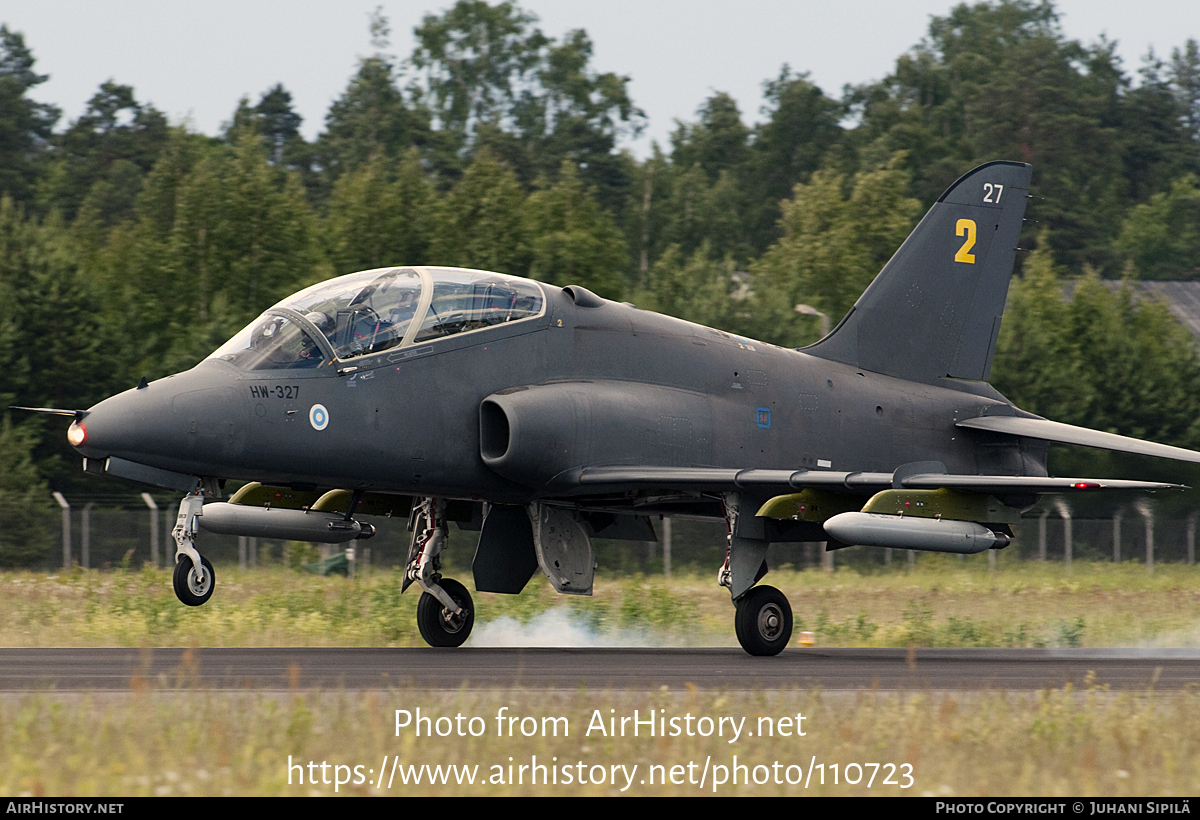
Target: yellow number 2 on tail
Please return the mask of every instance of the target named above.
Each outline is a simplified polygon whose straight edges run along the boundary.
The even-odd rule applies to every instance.
[[[966,239],[955,255],[954,261],[971,264],[975,264],[975,255],[969,252],[976,242],[976,235],[977,227],[974,220],[964,218],[957,221],[956,226],[956,236],[966,236]]]

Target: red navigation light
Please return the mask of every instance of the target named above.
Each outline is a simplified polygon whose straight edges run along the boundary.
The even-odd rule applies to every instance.
[[[67,438],[69,443],[73,446],[78,447],[83,445],[87,440],[87,430],[85,425],[79,422],[73,422],[70,426],[67,432]]]

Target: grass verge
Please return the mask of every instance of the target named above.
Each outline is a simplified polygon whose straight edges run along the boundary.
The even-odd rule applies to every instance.
[[[322,795],[855,795],[1132,797],[1186,795],[1200,792],[1200,695],[1195,691],[1159,697],[1070,688],[1033,693],[860,693],[853,695],[807,692],[464,691],[437,693],[392,690],[271,695],[148,690],[125,696],[81,696],[75,703],[47,694],[0,700],[0,793],[11,796]],[[608,733],[608,718],[642,718],[654,714],[667,732],[650,736],[644,722],[638,736]],[[418,716],[432,720],[418,738],[412,722],[397,732],[396,709]],[[518,719],[506,727],[497,714]]]
[[[1066,647],[1200,647],[1200,568],[1160,564],[1150,576],[1140,564],[1076,563],[1069,568],[1061,564],[1011,563],[989,572],[984,563],[924,555],[913,572],[902,566],[883,572],[775,570],[765,580],[787,593],[795,613],[795,632],[814,631],[819,646]],[[204,646],[422,646],[415,624],[416,587],[402,595],[400,573],[382,570],[356,579],[318,577],[279,567],[240,572],[236,567],[217,566],[217,591],[206,606],[191,609],[177,602],[166,570],[58,573],[0,572],[0,646],[101,646],[190,645],[199,635]],[[597,577],[594,597],[559,596],[537,576],[519,596],[476,594],[475,642],[576,645],[735,646],[729,598],[709,574],[683,573],[669,579],[662,576]]]

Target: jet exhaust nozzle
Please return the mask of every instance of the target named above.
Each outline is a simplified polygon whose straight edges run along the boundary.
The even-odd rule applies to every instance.
[[[1007,546],[1011,540],[1007,536],[974,522],[947,519],[937,519],[856,512],[847,512],[832,517],[824,523],[824,529],[832,537],[846,544],[964,554],[975,554],[991,549],[999,549]]]
[[[374,535],[374,527],[337,514],[300,510],[254,507],[228,503],[205,504],[198,522],[201,528],[210,532],[221,534],[323,543],[342,543],[357,539],[365,539]]]

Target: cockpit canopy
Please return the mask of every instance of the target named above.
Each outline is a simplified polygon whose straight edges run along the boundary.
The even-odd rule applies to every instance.
[[[244,370],[316,368],[333,360],[344,361],[418,343],[427,343],[452,335],[476,331],[541,316],[546,306],[541,288],[532,281],[496,273],[464,269],[419,267],[378,269],[351,274],[323,282],[296,293],[272,307],[209,357],[224,360]]]

